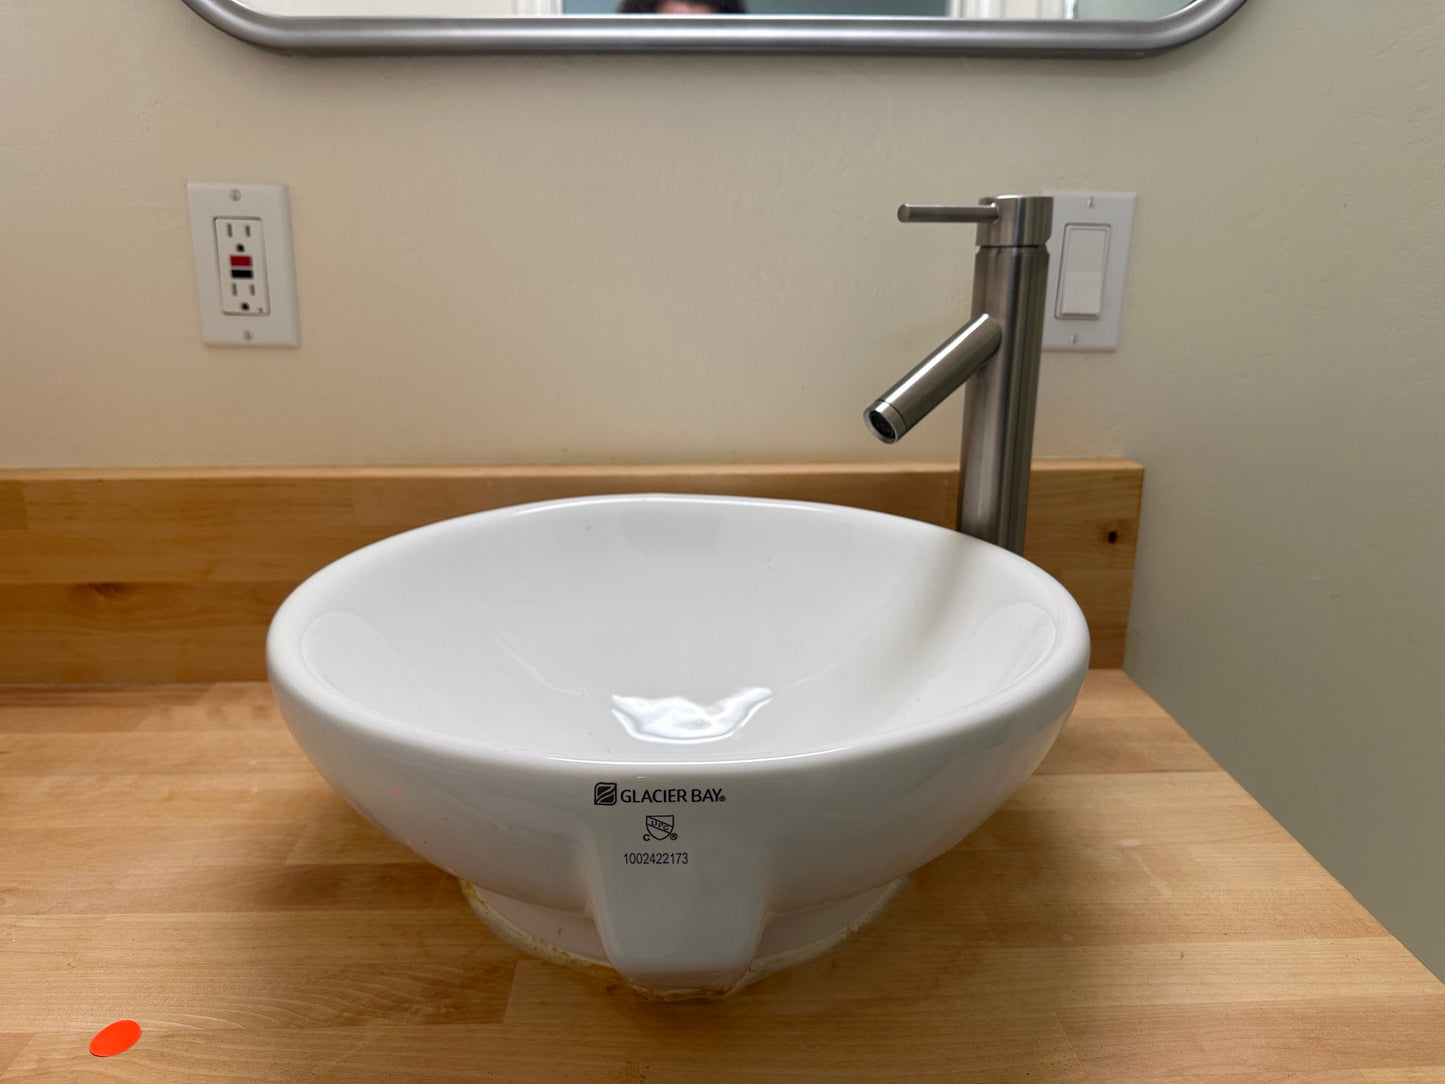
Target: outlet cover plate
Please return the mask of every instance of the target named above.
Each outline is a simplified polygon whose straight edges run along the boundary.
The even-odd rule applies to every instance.
[[[191,182],[187,184],[192,241],[203,341],[212,345],[268,346],[300,346],[288,192],[285,185]],[[258,220],[263,231],[268,308],[264,313],[224,313],[216,219],[238,219]]]
[[[1136,195],[1129,192],[1045,191],[1054,199],[1052,233],[1047,247],[1050,255],[1042,346],[1047,350],[1106,352],[1116,350]],[[1069,225],[1109,226],[1108,244],[1103,277],[1102,302],[1098,317],[1084,318],[1058,317],[1060,265],[1065,229]]]

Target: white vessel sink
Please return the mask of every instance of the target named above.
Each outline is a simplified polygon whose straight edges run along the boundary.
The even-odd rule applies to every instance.
[[[1067,718],[1086,671],[1090,639],[1079,607],[1056,581],[1020,557],[967,536],[902,518],[828,505],[722,497],[631,495],[521,505],[438,523],[371,545],[326,567],[298,588],[276,614],[268,640],[269,675],[290,728],[322,774],[376,826],[463,881],[474,908],[502,936],[552,959],[616,971],[637,987],[662,997],[723,991],[824,950],[879,912],[901,877],[954,845],[994,810],[1038,764]]]

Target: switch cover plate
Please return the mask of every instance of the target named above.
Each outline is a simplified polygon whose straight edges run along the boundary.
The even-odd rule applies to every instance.
[[[288,194],[285,185],[190,182],[187,186],[194,260],[204,342],[214,345],[299,346],[299,331]]]
[[[1044,193],[1054,198],[1052,234],[1047,246],[1050,254],[1043,340],[1044,350],[1107,351],[1116,350],[1135,199],[1135,193],[1066,191]]]

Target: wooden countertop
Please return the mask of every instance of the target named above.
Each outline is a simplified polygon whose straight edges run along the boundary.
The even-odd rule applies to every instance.
[[[1445,1080],[1445,989],[1155,704],[1119,671],[1092,671],[1075,715],[1044,765],[994,817],[955,850],[920,870],[881,921],[831,953],[715,1004],[650,1004],[607,982],[529,958],[495,939],[470,914],[454,881],[380,835],[332,793],[293,744],[263,684],[0,688],[0,1081],[402,1081],[521,1080],[610,1081],[884,1079],[1087,1081],[1290,1080],[1363,1082]],[[103,1024],[129,1016],[145,1028],[138,1045],[111,1059],[92,1058],[86,1043]]]

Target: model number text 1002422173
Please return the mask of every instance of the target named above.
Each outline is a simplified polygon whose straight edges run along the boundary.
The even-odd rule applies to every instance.
[[[624,857],[625,864],[688,864],[688,852],[625,852]]]

